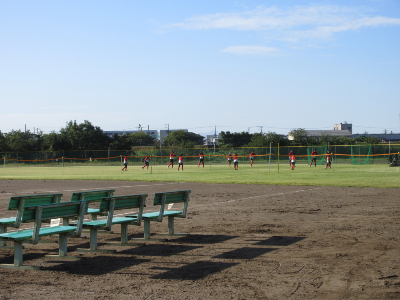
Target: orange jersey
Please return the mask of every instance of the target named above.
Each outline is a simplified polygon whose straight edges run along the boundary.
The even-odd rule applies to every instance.
[[[174,159],[174,155],[175,157],[176,155],[172,153],[170,155],[170,159]]]
[[[312,151],[311,155],[316,156],[317,154],[317,152],[316,151]]]
[[[294,160],[296,160],[294,155],[291,156],[291,161],[292,163],[296,161]]]
[[[146,156],[145,159],[145,161],[149,161],[150,157],[148,156]]]
[[[232,158],[232,155],[230,154],[228,154],[227,159],[229,162]]]
[[[179,163],[182,163],[183,159],[183,156],[180,156],[179,159]]]
[[[203,159],[204,157],[203,153],[200,153],[199,156],[200,159]]]
[[[253,152],[252,152],[249,157],[251,158],[249,159],[254,158],[255,153]]]
[[[325,157],[328,163],[331,159],[331,153],[327,154],[326,153]]]
[[[238,155],[236,153],[233,157],[235,162],[236,161],[238,160]]]
[[[127,157],[124,157],[124,163],[127,163]]]

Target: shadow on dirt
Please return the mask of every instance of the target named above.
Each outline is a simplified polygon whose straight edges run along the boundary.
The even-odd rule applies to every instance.
[[[256,248],[245,247],[237,249],[236,249],[232,251],[226,252],[212,258],[229,259],[253,259],[257,257],[272,251],[277,250],[274,248]]]
[[[190,235],[178,238],[171,240],[171,242],[178,243],[184,243],[203,244],[212,244],[221,243],[238,237],[239,236],[218,235],[209,235],[193,234],[195,235]]]
[[[152,279],[163,279],[186,280],[197,280],[205,277],[211,274],[219,272],[223,270],[231,267],[237,265],[237,263],[209,262],[211,261],[199,261],[194,263],[185,265],[181,267],[177,268],[164,268],[156,267],[152,269],[168,270],[167,272],[153,276]]]
[[[149,256],[170,256],[177,255],[181,253],[196,249],[201,248],[200,246],[177,245],[162,244],[150,244],[143,247],[140,247],[125,249],[121,251],[118,251],[118,254],[130,255]]]
[[[257,240],[253,240],[258,242],[253,245],[266,246],[288,246],[298,242],[306,238],[307,237],[300,237],[280,236],[273,236],[265,240],[261,240],[263,241]]]
[[[61,264],[49,267],[42,267],[42,270],[52,271],[59,272],[65,272],[69,274],[92,275],[96,276],[105,274],[144,263],[148,262],[151,260],[143,259],[138,259],[134,257],[130,257],[122,256],[124,257],[108,256],[94,256],[96,257],[85,258],[81,260],[68,262],[64,261],[59,261],[53,260],[52,262],[56,263],[60,262]]]

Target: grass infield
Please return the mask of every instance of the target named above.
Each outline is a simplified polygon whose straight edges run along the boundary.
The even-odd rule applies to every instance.
[[[332,169],[327,169],[323,166],[311,167],[304,164],[297,164],[295,171],[291,170],[288,163],[280,164],[278,174],[278,165],[273,163],[269,169],[268,164],[255,164],[251,167],[247,164],[240,164],[237,171],[227,165],[216,164],[198,168],[197,165],[185,165],[183,170],[178,171],[177,166],[167,168],[167,165],[155,165],[143,170],[140,166],[128,166],[128,171],[121,171],[120,166],[85,166],[29,167],[25,166],[19,167],[11,167],[0,169],[0,179],[23,180],[105,180],[179,182],[225,183],[250,184],[283,185],[303,185],[326,186],[378,187],[383,188],[400,186],[400,171],[398,166],[390,168],[385,164],[357,165],[343,164],[333,165]]]

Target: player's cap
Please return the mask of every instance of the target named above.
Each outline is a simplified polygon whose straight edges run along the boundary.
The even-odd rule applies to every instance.
[[[182,152],[180,155],[181,156],[183,156]]]

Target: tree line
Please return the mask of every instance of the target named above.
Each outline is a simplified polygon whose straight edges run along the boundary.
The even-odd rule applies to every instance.
[[[58,133],[54,132],[46,134],[41,132],[36,134],[29,131],[13,130],[7,134],[0,131],[0,152],[17,152],[42,151],[95,150],[131,150],[132,148],[142,146],[160,148],[160,141],[149,135],[144,131],[121,135],[115,134],[111,136],[103,132],[101,128],[92,124],[92,123],[86,120],[82,123],[77,125],[76,121],[69,121]],[[204,137],[194,133],[178,130],[170,133],[162,142],[164,147],[193,147],[197,145],[203,144]]]
[[[46,134],[41,133],[35,134],[29,131],[24,132],[20,130],[7,133],[0,132],[0,152],[56,151],[71,150],[130,150],[139,146],[153,147],[156,149],[160,148],[160,140],[154,138],[143,131],[121,135],[114,134],[112,137],[103,132],[101,128],[92,124],[86,120],[82,123],[77,125],[76,121],[69,121],[58,133],[54,132]],[[332,145],[344,145],[360,143],[377,144],[380,142],[379,138],[365,136],[361,136],[357,138],[333,137],[327,134],[318,139],[308,136],[306,130],[301,128],[290,131],[289,134],[293,136],[295,140],[290,140],[285,136],[272,132],[251,134],[247,132],[235,133],[220,131],[220,138],[218,141],[218,147],[223,148],[256,147],[269,147],[270,143],[274,148],[278,145],[285,146],[290,146],[325,145],[329,143]],[[195,133],[180,130],[173,131],[164,139],[162,139],[162,147],[185,148],[193,148],[200,145],[203,145],[204,137]]]

